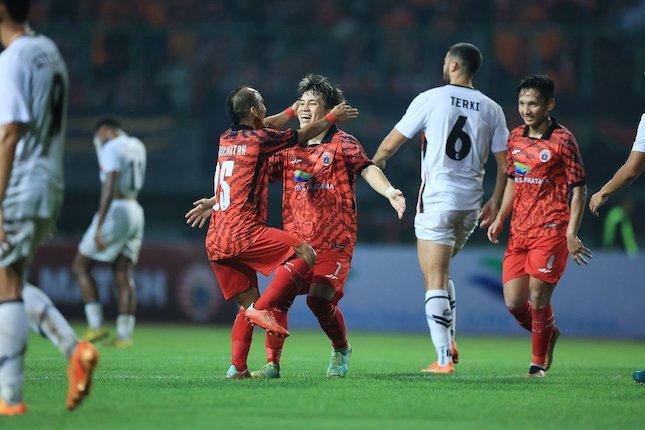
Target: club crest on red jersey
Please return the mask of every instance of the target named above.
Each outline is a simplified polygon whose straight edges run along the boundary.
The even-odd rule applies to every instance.
[[[540,161],[544,163],[548,162],[551,158],[551,154],[550,150],[546,149],[544,149],[539,153],[539,157]]]
[[[332,154],[328,152],[324,152],[322,156],[322,163],[325,167],[330,165],[332,161]]]

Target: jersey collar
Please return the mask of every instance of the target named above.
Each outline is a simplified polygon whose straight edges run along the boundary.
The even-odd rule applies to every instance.
[[[543,134],[540,139],[545,140],[549,140],[552,134],[556,129],[561,128],[560,124],[557,121],[554,117],[550,117],[551,121],[551,125],[547,128]],[[522,136],[524,137],[528,137],[529,131],[529,127],[525,125],[524,130]]]
[[[332,139],[334,135],[338,132],[338,128],[335,124],[330,127],[325,135],[321,141],[321,143],[329,143]]]

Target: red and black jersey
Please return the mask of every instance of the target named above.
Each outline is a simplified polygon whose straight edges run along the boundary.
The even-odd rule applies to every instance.
[[[232,257],[249,247],[256,238],[254,234],[258,227],[265,225],[267,217],[268,193],[269,157],[276,152],[296,145],[298,140],[297,130],[278,131],[266,128],[257,130],[244,126],[237,126],[228,130],[221,135],[214,180],[214,205],[206,240],[206,245],[209,261]]]
[[[511,225],[511,235],[528,237],[564,235],[569,221],[569,190],[574,187],[585,185],[585,170],[577,143],[573,134],[552,118],[552,123],[541,138],[528,138],[528,126],[523,125],[514,129],[509,137],[507,155],[507,173],[510,178],[514,178],[514,198]]]
[[[271,159],[271,181],[283,180],[283,224],[286,231],[298,235],[312,246],[316,251],[321,252],[331,249],[343,249],[352,255],[357,235],[357,211],[355,195],[356,176],[372,163],[355,137],[332,126],[318,145],[306,147],[294,147],[274,155]]]

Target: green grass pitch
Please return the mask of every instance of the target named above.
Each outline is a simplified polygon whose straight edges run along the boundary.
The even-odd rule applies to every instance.
[[[224,374],[230,363],[230,331],[227,327],[161,326],[141,325],[136,330],[134,348],[126,350],[101,348],[101,360],[91,395],[77,411],[69,412],[63,407],[67,387],[63,357],[45,340],[32,335],[26,359],[26,399],[29,411],[25,416],[0,418],[0,429],[305,429],[447,429],[456,428],[571,429],[644,428],[645,385],[634,384],[630,373],[645,366],[645,349],[642,342],[568,339],[564,333],[557,348],[553,367],[544,381],[523,378],[530,358],[530,336],[517,338],[461,337],[459,341],[461,361],[454,375],[424,375],[418,371],[434,359],[434,352],[428,335],[350,333],[353,350],[349,373],[345,379],[327,380],[324,376],[330,353],[329,343],[322,332],[295,330],[286,343],[282,363],[282,379],[225,381]],[[264,364],[264,333],[256,329],[249,364],[252,370]]]

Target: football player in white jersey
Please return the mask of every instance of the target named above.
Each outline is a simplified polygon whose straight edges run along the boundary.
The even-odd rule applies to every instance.
[[[611,180],[606,183],[602,188],[591,197],[589,205],[590,210],[597,218],[599,215],[598,210],[607,202],[608,198],[617,192],[627,187],[645,171],[645,112],[641,117],[636,136],[632,149],[624,165],[620,167]],[[633,372],[633,377],[636,382],[645,383],[645,370],[641,370]]]
[[[66,406],[73,410],[89,392],[92,374],[98,362],[98,351],[88,342],[78,342],[71,327],[41,290],[25,282],[24,272],[39,246],[51,234],[60,211],[63,194],[63,154],[66,124],[68,77],[66,65],[54,43],[47,37],[34,33],[26,23],[30,5],[29,0],[0,0],[0,40],[5,49],[0,55],[0,360],[0,415],[19,415],[27,412],[23,397],[23,364],[29,324],[51,340],[68,358],[69,387]]]
[[[481,218],[481,227],[487,227],[495,218],[501,202],[506,181],[505,166],[506,143],[509,133],[503,111],[499,105],[473,87],[473,79],[482,61],[482,56],[478,48],[468,43],[459,43],[450,47],[444,59],[443,76],[446,85],[428,90],[420,94],[412,101],[405,114],[381,143],[373,159],[376,165],[383,168],[386,160],[392,156],[402,144],[423,130],[423,142],[421,158],[421,183],[415,219],[415,233],[417,238],[418,254],[425,285],[425,313],[438,360],[421,371],[441,374],[454,372],[454,363],[458,363],[458,353],[454,339],[455,315],[455,287],[449,276],[451,258],[460,251]],[[493,195],[482,208],[484,166],[491,150],[497,162],[496,186]]]
[[[146,149],[140,140],[125,133],[119,123],[112,119],[103,119],[95,126],[94,141],[98,154],[102,187],[99,208],[79,245],[79,249],[72,266],[73,272],[81,290],[88,326],[84,340],[97,341],[107,336],[107,330],[104,324],[102,308],[99,298],[96,283],[90,271],[95,261],[112,264],[113,277],[118,290],[118,313],[116,325],[116,337],[110,341],[108,345],[124,348],[132,346],[132,339],[135,322],[136,292],[133,277],[134,267],[138,259],[142,243],[144,226],[144,211],[136,199],[143,185],[146,166]]]

